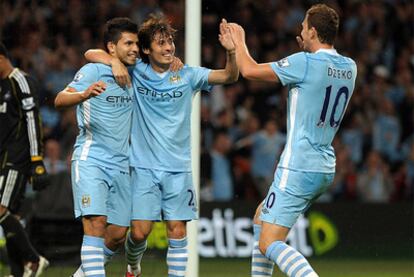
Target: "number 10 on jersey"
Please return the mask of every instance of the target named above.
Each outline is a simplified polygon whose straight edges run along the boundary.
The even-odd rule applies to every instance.
[[[343,116],[349,97],[349,91],[347,87],[343,86],[336,93],[336,95],[332,109],[330,113],[329,119],[329,123],[332,128],[337,128],[339,125]],[[331,96],[332,88],[332,86],[327,86],[329,87],[326,87],[325,97],[319,121],[317,125],[318,127],[322,127],[325,126],[327,112]],[[342,109],[339,114],[339,117],[336,118],[337,111],[338,105],[342,97],[346,98],[344,99],[342,107],[339,107]]]

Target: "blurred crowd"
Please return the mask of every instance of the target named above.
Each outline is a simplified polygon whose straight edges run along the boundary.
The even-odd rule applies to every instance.
[[[319,201],[391,202],[413,200],[414,188],[414,6],[411,0],[357,1],[359,0],[323,1],[335,8],[341,16],[341,27],[335,46],[339,53],[353,58],[358,64],[357,85],[334,144],[337,157],[337,173],[331,189],[321,197]],[[58,111],[53,106],[54,96],[70,82],[78,69],[86,62],[82,54],[89,48],[102,48],[102,28],[108,19],[118,16],[127,16],[140,24],[150,12],[163,12],[178,31],[176,39],[177,56],[184,60],[185,0],[1,0],[0,5],[0,38],[10,50],[14,64],[37,78],[40,85],[41,112],[43,119],[46,150],[46,164],[51,174],[68,173],[72,147],[78,131],[74,109]],[[286,105],[287,89],[275,84],[247,81],[242,78],[235,84],[215,87],[212,93],[203,93],[201,109],[202,141],[201,172],[201,201],[229,201],[233,199],[262,200],[273,177],[273,172],[285,142],[286,130]],[[221,17],[239,23],[246,31],[246,39],[252,56],[259,62],[273,62],[300,50],[294,37],[299,33],[306,9],[318,1],[282,0],[240,0],[236,1],[202,0],[202,67],[223,68],[226,54],[218,42],[218,27]]]

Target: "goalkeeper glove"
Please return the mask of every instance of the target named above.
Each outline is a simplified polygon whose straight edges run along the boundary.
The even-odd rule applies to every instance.
[[[43,161],[41,157],[32,157],[31,170],[31,174],[30,181],[32,185],[33,189],[33,190],[38,191],[43,189],[50,185],[50,180],[45,168]]]

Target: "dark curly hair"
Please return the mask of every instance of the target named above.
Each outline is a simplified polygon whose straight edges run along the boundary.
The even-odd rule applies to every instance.
[[[144,21],[139,29],[138,33],[138,37],[139,53],[142,61],[148,64],[149,60],[148,55],[143,52],[144,49],[150,49],[151,43],[153,41],[156,34],[160,32],[163,37],[168,37],[172,36],[174,39],[176,31],[171,25],[167,18],[163,14],[150,14],[148,18]]]

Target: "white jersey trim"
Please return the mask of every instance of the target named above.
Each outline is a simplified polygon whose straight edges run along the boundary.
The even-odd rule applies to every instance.
[[[323,48],[318,49],[315,53],[322,52],[323,52],[333,55],[339,55],[337,51],[335,51],[337,50],[333,48],[329,49]]]
[[[10,198],[11,200],[12,193],[16,184],[16,181],[18,176],[18,172],[15,170],[11,170],[11,168],[8,172],[8,175],[6,181],[6,185],[2,196],[1,205],[8,207],[10,203]]]
[[[4,175],[3,175],[1,176],[0,177],[0,192],[3,187]]]
[[[92,138],[93,136],[91,131],[90,128],[91,108],[89,100],[86,101],[82,103],[84,110],[84,123],[86,134],[86,136],[84,144],[82,148],[80,159],[81,160],[86,160],[88,156],[91,144],[92,144]]]
[[[297,88],[293,88],[291,91],[291,95],[290,108],[289,117],[290,121],[289,126],[289,131],[286,146],[285,148],[283,160],[281,164],[283,168],[288,168],[292,152],[292,145],[294,126],[295,126],[296,114],[297,107],[298,95],[299,92]],[[288,170],[283,170],[283,172],[279,186],[279,188],[283,191],[285,190],[287,181],[288,174]]]
[[[22,92],[22,93],[29,94],[30,94],[30,88],[25,77],[19,70],[20,69],[15,68],[9,76],[13,78],[17,81]]]
[[[33,111],[31,111],[27,113],[27,126],[29,139],[31,146],[30,152],[31,156],[37,156],[39,152],[38,151],[38,146],[36,134],[35,120]]]

